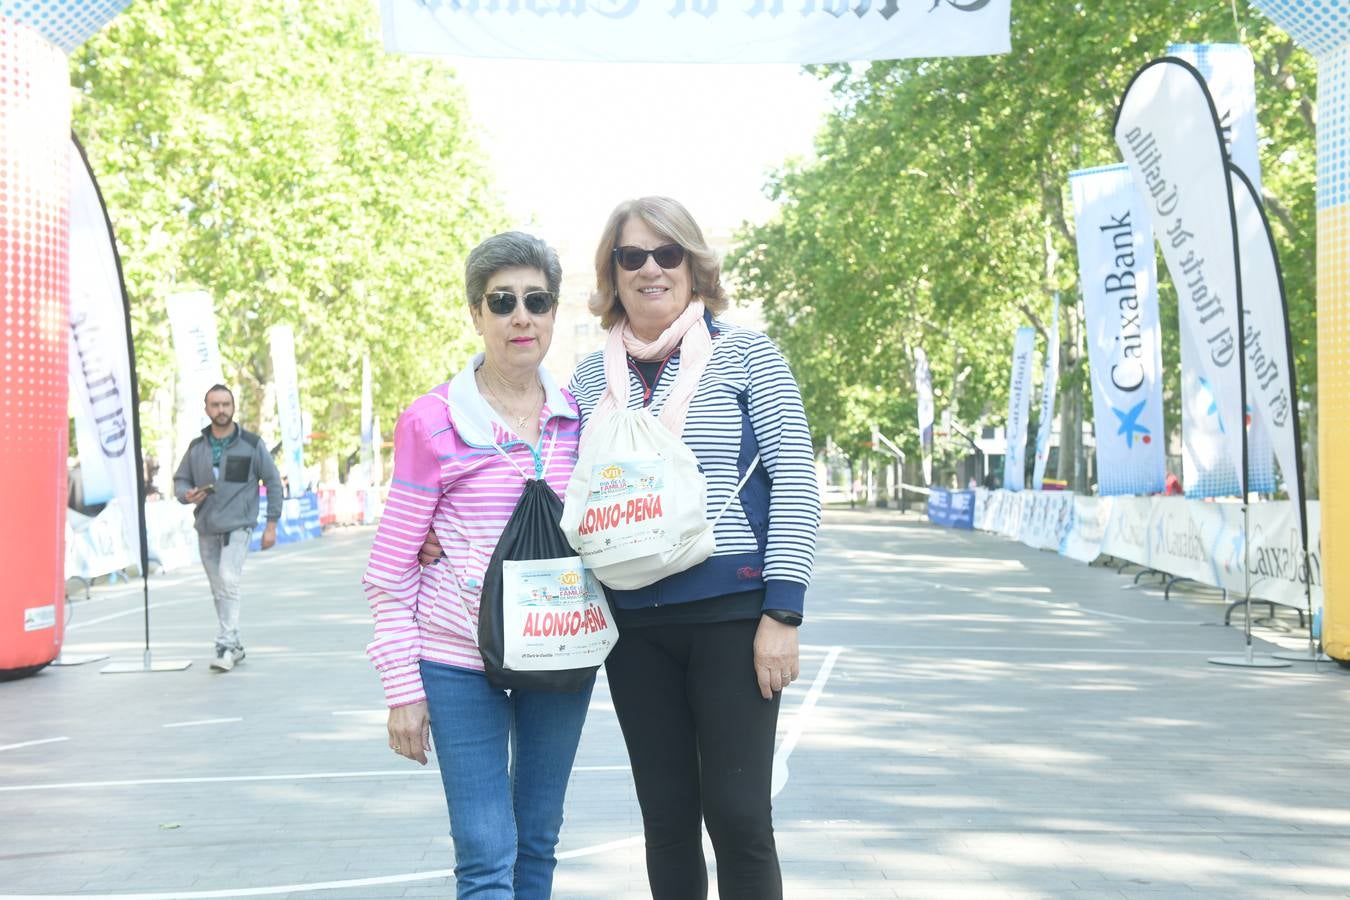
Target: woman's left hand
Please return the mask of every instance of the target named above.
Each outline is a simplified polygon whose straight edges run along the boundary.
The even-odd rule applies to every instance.
[[[765,700],[772,699],[773,693],[783,689],[799,676],[799,655],[797,627],[779,622],[767,616],[761,616],[754,641],[754,666],[761,694]]]

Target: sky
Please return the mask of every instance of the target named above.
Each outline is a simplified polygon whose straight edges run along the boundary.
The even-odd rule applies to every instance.
[[[774,210],[762,189],[771,170],[791,157],[811,156],[814,136],[831,105],[827,86],[794,65],[707,65],[595,63],[446,59],[464,85],[480,143],[491,162],[516,226],[525,226],[563,250],[565,270],[569,248],[585,264],[608,214],[620,200],[648,194],[667,194],[683,203],[708,234],[728,233],[745,220],[763,222]]]

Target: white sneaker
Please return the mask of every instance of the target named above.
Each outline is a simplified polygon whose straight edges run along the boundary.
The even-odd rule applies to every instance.
[[[233,668],[237,658],[242,658],[242,651],[222,647],[217,649],[217,655],[210,665],[213,670],[224,672],[228,672]]]

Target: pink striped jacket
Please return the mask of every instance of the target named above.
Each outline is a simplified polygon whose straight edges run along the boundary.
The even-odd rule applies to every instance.
[[[575,399],[557,386],[543,368],[538,372],[545,391],[539,445],[531,446],[511,432],[477,391],[473,373],[483,359],[481,353],[455,379],[421,396],[400,416],[395,434],[393,478],[385,510],[377,530],[363,584],[374,614],[375,634],[366,651],[380,674],[389,707],[411,704],[425,698],[418,661],[426,660],[480,672],[484,668],[476,646],[479,601],[486,566],[528,478],[544,478],[561,497],[576,463],[579,420]],[[416,558],[429,528],[434,527],[447,557],[423,569]]]

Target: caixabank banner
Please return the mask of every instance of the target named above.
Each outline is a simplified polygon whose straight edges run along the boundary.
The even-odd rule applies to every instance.
[[[1071,172],[1069,181],[1073,199],[1080,278],[1086,320],[1100,497],[1161,492],[1165,478],[1165,435],[1163,415],[1161,337],[1152,220],[1127,165],[1115,165]]]

